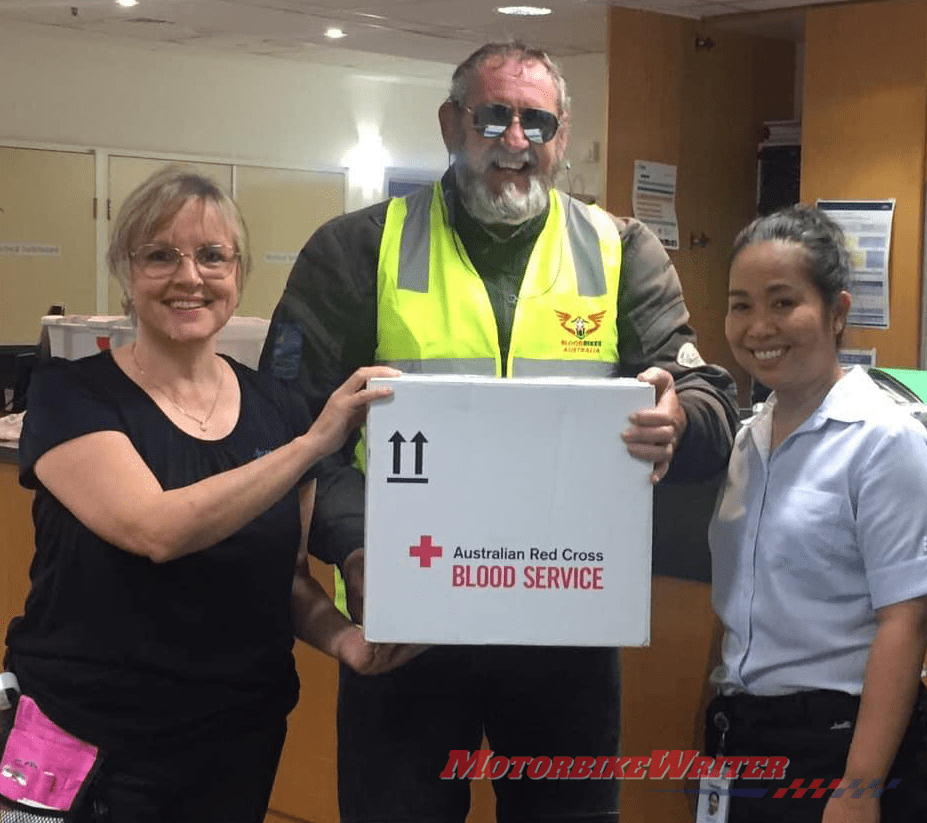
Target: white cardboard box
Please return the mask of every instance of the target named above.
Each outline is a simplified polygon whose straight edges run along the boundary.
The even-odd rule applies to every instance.
[[[42,324],[48,330],[51,355],[72,360],[94,354],[104,349],[118,347],[135,339],[135,328],[128,316],[49,315],[42,317]],[[233,316],[219,334],[217,348],[220,353],[226,354],[252,368],[257,368],[261,350],[268,331],[269,321],[261,318]]]
[[[367,418],[365,637],[374,641],[449,644],[503,644],[613,646],[646,646],[650,636],[652,506],[651,465],[630,457],[620,436],[632,411],[654,405],[653,387],[632,379],[522,379],[405,375],[372,381],[393,386],[393,397],[373,404]]]

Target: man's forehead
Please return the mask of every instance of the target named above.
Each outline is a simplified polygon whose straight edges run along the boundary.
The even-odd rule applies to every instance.
[[[493,56],[480,63],[477,73],[478,82],[474,91],[491,92],[510,88],[514,90],[518,89],[529,88],[548,93],[556,100],[556,86],[547,67],[538,59],[513,56]]]

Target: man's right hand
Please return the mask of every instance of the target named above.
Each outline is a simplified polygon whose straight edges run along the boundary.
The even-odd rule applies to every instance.
[[[345,585],[347,606],[350,617],[357,624],[363,624],[364,563],[364,549],[360,548],[355,550],[345,558],[341,570]]]

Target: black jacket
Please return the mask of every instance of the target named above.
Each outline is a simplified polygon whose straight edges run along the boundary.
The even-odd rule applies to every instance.
[[[317,412],[331,394],[356,368],[374,363],[377,323],[377,267],[387,202],[335,218],[319,228],[302,249],[272,319],[259,366],[284,379],[297,380]],[[673,374],[679,398],[689,422],[666,479],[692,481],[710,477],[726,466],[737,424],[736,388],[726,370],[700,361],[677,273],[658,238],[641,222],[626,218],[613,218],[620,229],[623,245],[618,304],[618,334],[621,376],[634,376],[650,366],[660,366]],[[364,478],[350,463],[356,438],[326,464],[320,475],[310,545],[312,553],[329,562],[340,563],[352,550],[363,546]],[[484,279],[502,334],[506,336],[505,293],[517,294],[530,251],[543,223],[504,242],[510,247],[522,244],[516,267],[494,265],[502,257],[490,242],[481,250],[471,220],[454,218],[462,211],[454,192],[453,175],[448,173],[442,181],[452,221],[460,229],[468,254]]]

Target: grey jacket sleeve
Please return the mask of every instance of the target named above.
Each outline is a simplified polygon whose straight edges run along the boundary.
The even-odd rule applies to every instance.
[[[688,426],[666,477],[667,481],[698,481],[714,475],[726,466],[738,422],[736,387],[729,373],[719,366],[704,363],[697,351],[695,333],[691,327],[677,272],[658,238],[642,223],[634,219],[614,218],[621,232],[623,253],[619,289],[618,326],[621,374],[632,377],[652,365],[664,368],[673,375],[679,399],[688,417]]]
[[[386,203],[336,218],[318,229],[302,250],[290,274],[285,290],[274,312],[261,356],[260,368],[296,385],[305,393],[313,413],[317,415],[333,391],[357,368],[373,363],[376,343],[376,271]],[[351,463],[356,435],[340,452],[320,462],[317,492],[309,543],[310,552],[326,562],[340,565],[345,557],[364,543],[364,477]]]

